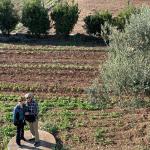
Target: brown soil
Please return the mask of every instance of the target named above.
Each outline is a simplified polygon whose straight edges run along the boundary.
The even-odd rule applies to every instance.
[[[39,100],[44,100],[47,98],[57,96],[67,96],[74,97],[87,98],[87,94],[83,91],[90,86],[92,82],[98,75],[98,64],[102,64],[106,60],[107,52],[97,51],[92,51],[88,49],[84,51],[76,51],[75,46],[73,50],[63,51],[45,51],[41,50],[37,51],[29,51],[30,47],[26,50],[9,50],[10,44],[8,49],[0,50],[0,86],[2,83],[23,85],[28,86],[36,84],[40,87],[33,93],[37,96],[39,96]],[[64,130],[59,131],[58,136],[63,142],[63,145],[69,146],[71,150],[135,150],[139,149],[141,150],[149,148],[149,134],[150,126],[149,128],[150,115],[146,119],[143,115],[145,111],[144,109],[133,110],[128,108],[124,109],[117,107],[112,109],[93,111],[81,109],[69,110],[75,114],[75,119],[71,120],[71,127]],[[84,66],[88,65],[93,67],[95,69],[83,68],[79,69],[69,68],[53,68],[47,69],[41,66],[41,68],[31,68],[11,67],[7,67],[3,65],[7,64],[11,65],[16,64],[28,65],[35,64],[33,65],[42,64],[57,64],[58,60],[60,64],[68,65],[72,64],[76,65],[78,64]],[[50,109],[47,113],[46,119],[49,119],[51,124],[58,122],[60,119],[60,114],[57,114],[57,112],[63,112],[66,108],[53,108],[55,109]],[[0,93],[10,95],[10,94],[17,95],[23,95],[29,90],[20,89],[22,90],[17,90],[12,87],[7,87],[9,88],[0,89]],[[51,90],[47,92],[47,89],[54,86],[58,88],[55,91]],[[72,88],[81,89],[78,91],[71,91]],[[105,131],[100,134],[98,130]],[[99,133],[97,140],[96,141],[96,136]],[[53,113],[55,115],[50,115]],[[42,124],[44,122],[39,122]],[[119,115],[115,114],[118,113]]]
[[[4,51],[0,53],[1,55],[0,63],[3,64],[7,63],[8,64],[17,63],[21,63],[44,64],[50,63],[51,64],[62,64],[87,65],[94,65],[98,66],[100,62],[104,60],[106,57],[106,53],[101,51],[93,52],[95,51],[77,51],[73,50],[67,51],[58,51],[44,52],[24,53],[18,53],[18,52],[14,50],[15,51]]]
[[[0,82],[8,85],[14,85],[10,87],[1,88],[1,91],[6,92],[18,92],[18,90],[21,92],[25,92],[28,90],[23,88],[17,89],[12,87],[19,86],[30,87],[36,85],[37,89],[33,92],[49,93],[49,95],[56,95],[66,96],[75,95],[77,96],[84,95],[84,90],[90,86],[95,78],[98,76],[98,71],[99,65],[103,63],[106,59],[106,52],[102,51],[89,51],[91,50],[83,51],[77,51],[73,50],[63,51],[38,51],[30,52],[27,50],[12,50],[10,51],[6,49],[0,51],[0,57],[1,55],[0,63],[2,66],[0,66]],[[53,64],[58,65],[58,68],[44,68],[44,66],[32,68],[25,68],[12,66],[15,64],[18,65],[18,64],[23,66],[28,65],[37,65],[46,64],[51,65]],[[66,68],[59,68],[59,64],[64,66],[73,65],[73,67]],[[83,66],[83,68],[78,68],[78,66]],[[93,67],[91,68],[86,68],[86,66]],[[53,91],[53,87],[57,88]],[[7,64],[8,66],[3,66]]]
[[[75,33],[85,33],[85,30],[83,28],[84,23],[83,21],[84,17],[91,13],[95,11],[102,10],[107,10],[111,11],[114,15],[118,14],[119,11],[126,7],[127,7],[128,1],[126,0],[75,0],[78,2],[80,10],[81,10],[80,15],[79,21],[78,22],[75,27],[74,32]],[[141,6],[142,4],[146,4],[150,5],[150,1],[148,0],[130,0],[130,4],[131,3],[137,6]]]
[[[60,136],[62,140],[64,145],[69,145],[71,150],[78,150],[76,149],[85,150],[138,150],[136,149],[144,150],[146,147],[149,148],[149,140],[148,136],[149,132],[149,120],[150,118],[144,119],[143,114],[145,110],[143,109],[134,110],[133,112],[130,110],[127,112],[122,109],[118,109],[114,108],[113,109],[109,109],[104,111],[96,111],[76,110],[72,110],[76,115],[76,119],[71,123],[73,127],[70,129],[63,131],[61,131],[59,136]],[[96,141],[96,134],[98,133],[98,129],[105,131],[106,132],[101,133],[99,137]],[[122,114],[118,117],[114,117],[110,114],[116,113],[116,112]],[[103,116],[103,113],[109,113],[109,115]],[[55,118],[50,118],[53,119],[58,119],[59,116],[55,116]],[[80,114],[84,112],[84,115]],[[140,110],[140,115],[139,113]]]

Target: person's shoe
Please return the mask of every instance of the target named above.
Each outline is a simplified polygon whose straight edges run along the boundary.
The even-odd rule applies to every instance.
[[[23,137],[24,138],[20,138],[22,139],[20,140],[27,141],[27,139]]]
[[[22,147],[23,146],[19,143],[17,143],[18,147]]]
[[[29,141],[31,141],[35,140],[34,136],[33,138],[30,138]]]
[[[41,141],[38,141],[34,143],[34,146],[37,147],[39,146],[40,142]]]

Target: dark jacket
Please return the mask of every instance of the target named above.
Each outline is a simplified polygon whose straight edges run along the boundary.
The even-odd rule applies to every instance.
[[[13,121],[14,125],[18,125],[26,123],[25,122],[25,107],[24,105],[22,109],[20,105],[16,105],[13,112]]]
[[[26,107],[26,112],[29,112],[29,115],[26,115],[25,118],[28,122],[32,122],[36,121],[37,118],[38,120],[38,115],[39,107],[38,109],[38,104],[34,99],[30,102],[27,102]]]

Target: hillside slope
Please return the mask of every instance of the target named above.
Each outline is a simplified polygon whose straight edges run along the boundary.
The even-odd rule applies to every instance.
[[[107,10],[111,11],[114,15],[118,13],[118,11],[119,11],[127,6],[128,0],[76,0],[74,1],[78,2],[80,10],[80,16],[77,24],[76,25],[74,30],[73,33],[83,33],[85,32],[83,28],[84,22],[83,23],[83,18],[92,12],[96,11],[97,10]],[[150,1],[148,0],[130,0],[130,3],[135,4],[133,5],[139,6],[143,4],[147,4],[150,5]],[[23,0],[12,0],[19,11],[23,3]],[[50,5],[54,3],[54,1],[58,1],[56,0],[44,0],[46,8],[50,8]]]
[[[115,15],[122,9],[126,7],[127,7],[128,1],[129,0],[76,0],[78,3],[81,11],[79,20],[76,26],[75,25],[74,33],[83,33],[84,31],[83,27],[82,26],[84,25],[83,18],[89,14],[97,10],[108,10],[110,11]],[[130,0],[130,3],[137,6],[141,6],[142,4],[146,4],[150,5],[150,1],[148,0]]]

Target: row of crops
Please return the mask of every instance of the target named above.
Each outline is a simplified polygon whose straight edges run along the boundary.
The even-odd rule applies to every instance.
[[[104,50],[98,50],[97,47],[92,49],[88,48],[76,47],[60,47],[61,48],[50,46],[34,46],[1,44],[0,49],[1,58],[0,69],[1,67],[0,76],[0,91],[5,92],[22,92],[20,93],[29,91],[37,93],[54,94],[66,95],[73,96],[80,96],[86,94],[86,88],[90,85],[97,74],[99,66],[100,58],[104,61],[106,55]]]
[[[89,110],[95,110],[100,109],[98,105],[92,105],[89,103],[81,99],[66,97],[54,97],[51,99],[41,99],[38,97],[35,98],[38,100],[40,110],[39,115],[40,119],[40,123],[43,122],[40,126],[41,129],[46,130],[52,133],[53,134],[58,131],[60,132],[66,130],[68,130],[68,128],[72,127],[71,122],[71,121],[74,117],[74,120],[79,114],[69,111],[72,110],[78,109]],[[16,129],[12,122],[12,112],[15,105],[16,104],[19,97],[18,95],[9,95],[0,94],[0,114],[1,112],[0,121],[0,127],[1,125],[0,132],[0,149],[5,149],[7,146],[7,144],[11,137],[15,135]],[[47,116],[52,117],[52,118],[57,116],[61,117],[62,120],[58,122],[56,127],[56,122],[55,121],[53,125],[47,122],[46,123],[45,117]],[[49,114],[49,110],[53,110],[58,109],[58,108],[62,110],[61,112],[51,112],[51,115],[47,115]],[[29,127],[26,127],[26,131],[28,128]],[[52,125],[51,127],[50,129],[50,125]]]
[[[113,103],[106,104],[105,108],[100,105],[96,104],[92,104],[80,98],[60,97],[57,96],[50,99],[41,98],[36,96],[39,106],[40,110],[39,115],[39,128],[43,130],[47,131],[51,133],[56,137],[57,143],[56,148],[71,149],[78,148],[82,150],[86,148],[89,148],[93,150],[93,146],[97,149],[100,147],[104,149],[107,147],[109,149],[115,149],[119,150],[119,146],[125,149],[127,144],[130,148],[135,149],[139,149],[143,150],[148,147],[148,143],[145,143],[149,136],[147,131],[149,130],[149,118],[145,119],[142,115],[144,111],[141,104],[139,109],[132,109],[131,105],[125,109],[120,109],[120,107],[116,107]],[[15,135],[16,129],[12,122],[12,111],[19,97],[17,94],[11,95],[0,94],[0,114],[1,112],[0,121],[1,128],[0,133],[0,149],[5,149],[10,138]],[[60,147],[60,140],[64,142]],[[28,127],[26,126],[25,130],[28,130]],[[147,106],[150,104],[147,102]]]

